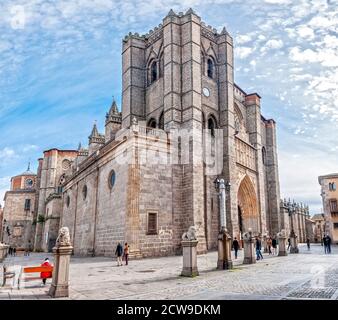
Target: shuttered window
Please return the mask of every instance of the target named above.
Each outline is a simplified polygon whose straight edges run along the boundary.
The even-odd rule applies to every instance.
[[[148,215],[148,227],[147,234],[151,235],[153,234],[157,234],[157,213],[153,212],[149,212]]]
[[[31,206],[31,200],[29,199],[25,199],[24,211],[25,210],[30,210]]]
[[[330,205],[331,213],[333,213],[338,212],[337,200],[330,200]]]

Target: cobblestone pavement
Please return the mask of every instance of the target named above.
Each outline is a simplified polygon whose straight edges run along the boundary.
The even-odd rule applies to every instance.
[[[301,244],[299,254],[290,254],[286,257],[270,256],[264,253],[264,259],[252,265],[242,265],[243,258],[241,253],[238,259],[234,261],[234,269],[221,271],[216,270],[217,252],[212,252],[198,257],[198,267],[201,275],[192,279],[179,276],[182,266],[182,256],[168,257],[130,261],[128,266],[116,267],[116,262],[104,257],[86,258],[72,257],[70,269],[70,299],[187,299],[191,300],[206,299],[323,299],[338,300],[338,247],[333,247],[331,255],[325,255],[322,245],[312,245],[311,250],[307,250],[306,246]],[[49,299],[47,294],[50,284],[50,280],[45,287],[41,285],[40,280],[26,282],[22,289],[11,288],[10,279],[5,287],[0,287],[0,299]],[[11,269],[16,266],[39,265],[47,255],[53,262],[53,257],[48,254],[35,253],[26,258],[22,256],[7,258],[5,262]]]

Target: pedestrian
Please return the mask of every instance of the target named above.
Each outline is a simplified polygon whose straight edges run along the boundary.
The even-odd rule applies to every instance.
[[[117,266],[122,266],[122,262],[123,248],[120,242],[119,242],[116,248],[115,254],[117,258]]]
[[[263,259],[263,257],[261,251],[261,242],[259,238],[257,236],[256,239],[256,259],[258,260]]]
[[[329,235],[326,236],[327,246],[327,250],[330,255],[331,252],[331,239]]]
[[[306,241],[308,250],[310,250],[310,240],[308,237]]]
[[[272,253],[271,249],[272,245],[272,240],[270,236],[267,241],[268,251],[269,255],[273,254]]]
[[[292,239],[288,238],[288,246],[287,250],[289,250],[291,246],[291,240]]]
[[[47,278],[52,278],[52,272],[41,272],[40,275],[40,277],[42,280],[43,285],[46,285],[46,282]],[[49,258],[46,258],[42,264],[40,265],[43,267],[52,267],[52,265],[49,260]]]
[[[327,254],[328,252],[327,239],[325,235],[322,240],[323,240],[324,249],[324,253]]]
[[[275,255],[277,254],[277,241],[275,237],[272,239],[272,249],[273,247],[272,252],[272,254]]]
[[[13,255],[16,256],[16,247],[14,247],[13,250]]]
[[[233,241],[233,247],[235,254],[235,259],[237,259],[238,255],[239,245],[239,241],[238,243],[236,236]]]
[[[11,257],[12,255],[12,247],[10,246],[8,250],[8,253]]]
[[[129,246],[126,242],[124,248],[124,256],[126,264],[127,266],[128,264],[129,249]]]

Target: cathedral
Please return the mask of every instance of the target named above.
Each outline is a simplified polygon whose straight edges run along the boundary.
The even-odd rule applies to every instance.
[[[192,224],[197,229],[198,252],[203,253],[217,248],[217,239],[220,228],[219,197],[216,181],[221,178],[226,181],[226,225],[232,237],[242,238],[242,234],[250,229],[257,235],[275,235],[282,229],[284,216],[281,212],[276,137],[276,122],[272,119],[266,119],[261,113],[261,97],[256,93],[248,93],[234,83],[233,40],[225,28],[220,32],[204,23],[192,9],[184,13],[176,13],[171,10],[159,25],[144,35],[130,33],[122,40],[122,100],[121,113],[114,100],[105,118],[105,132],[100,134],[95,123],[89,137],[88,147],[79,146],[77,150],[48,149],[39,160],[37,174],[25,173],[12,183],[13,190],[8,192],[4,212],[5,217],[9,199],[16,193],[29,200],[29,208],[24,216],[31,226],[23,241],[32,243],[35,250],[50,251],[54,246],[59,228],[65,226],[69,228],[75,255],[113,255],[117,242],[129,242],[131,258],[172,255],[181,253],[181,236]]]

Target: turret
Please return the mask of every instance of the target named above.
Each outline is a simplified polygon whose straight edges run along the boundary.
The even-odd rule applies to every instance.
[[[88,137],[89,141],[89,155],[90,155],[99,149],[105,142],[105,137],[99,133],[97,127],[95,122],[90,136]]]
[[[107,142],[115,138],[116,133],[121,129],[122,121],[122,113],[118,111],[118,108],[116,103],[114,99],[111,106],[111,107],[109,111],[106,115],[105,130],[105,142]]]

